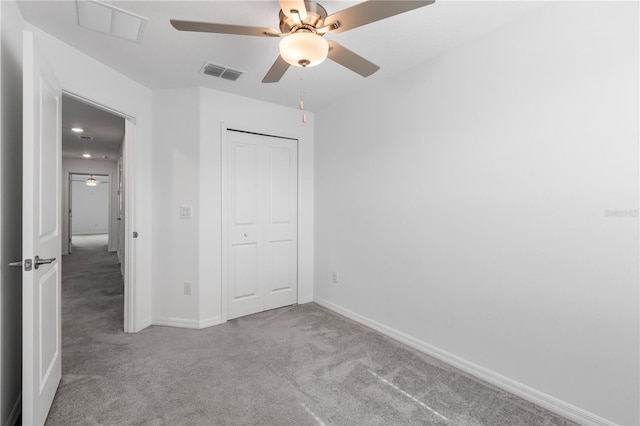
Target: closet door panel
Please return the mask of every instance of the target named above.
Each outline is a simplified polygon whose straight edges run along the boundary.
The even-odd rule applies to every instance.
[[[297,303],[297,147],[297,141],[269,137],[265,137],[264,147],[266,168],[268,177],[267,204],[265,211],[265,238],[266,274],[265,309],[271,309]]]
[[[261,176],[264,172],[262,165],[263,148],[261,137],[247,133],[229,132],[227,166],[227,220],[228,228],[227,269],[228,319],[263,311],[263,301],[264,275],[263,271],[264,253],[264,245],[261,227],[261,203],[262,185]]]

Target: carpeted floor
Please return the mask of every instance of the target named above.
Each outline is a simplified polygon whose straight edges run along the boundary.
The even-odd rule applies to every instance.
[[[446,365],[314,304],[282,308],[230,321],[226,324],[202,330],[151,327],[137,334],[123,334],[123,285],[115,255],[99,245],[74,247],[74,254],[63,258],[63,377],[47,421],[48,425],[100,424],[117,425],[141,424],[160,425],[393,425],[426,424],[475,425],[569,425],[573,423],[464,374]]]

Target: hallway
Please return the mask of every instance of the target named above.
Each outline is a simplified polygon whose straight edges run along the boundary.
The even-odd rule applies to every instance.
[[[86,345],[94,342],[102,334],[116,330],[122,332],[124,310],[123,297],[124,289],[120,266],[115,252],[107,252],[108,238],[106,234],[72,236],[72,254],[63,257],[62,321],[63,335],[63,374],[66,374],[76,360],[76,351],[84,352]]]

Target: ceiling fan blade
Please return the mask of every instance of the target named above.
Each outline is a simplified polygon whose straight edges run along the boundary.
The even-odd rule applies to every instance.
[[[303,20],[307,17],[306,7],[303,0],[279,0],[280,7],[285,15],[290,18]]]
[[[280,55],[278,57],[272,66],[263,79],[261,83],[274,83],[279,81],[291,65],[285,61]]]
[[[242,35],[268,37],[279,37],[281,34],[277,31],[271,28],[261,27],[253,27],[234,25],[214,23],[187,21],[177,20],[170,20],[172,26],[176,29],[182,31],[204,32],[225,34]]]
[[[325,19],[325,25],[334,28],[330,30],[333,33],[340,33],[364,25],[422,7],[432,4],[436,0],[414,0],[404,1],[382,0],[369,0],[335,13]]]
[[[349,69],[359,74],[364,77],[368,77],[380,69],[380,67],[349,50],[334,41],[329,41],[329,47],[328,58]]]

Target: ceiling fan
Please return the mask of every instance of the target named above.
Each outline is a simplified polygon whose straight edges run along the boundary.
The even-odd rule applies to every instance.
[[[336,34],[434,3],[435,0],[368,0],[333,14],[329,16],[324,8],[314,1],[294,0],[279,0],[280,8],[280,32],[272,28],[177,20],[170,20],[172,26],[178,30],[185,31],[281,38],[280,45],[280,55],[262,80],[263,84],[278,82],[291,65],[302,67],[313,66],[328,58],[366,78],[380,69],[378,66],[344,47],[335,41],[328,41],[323,38],[326,33]]]

